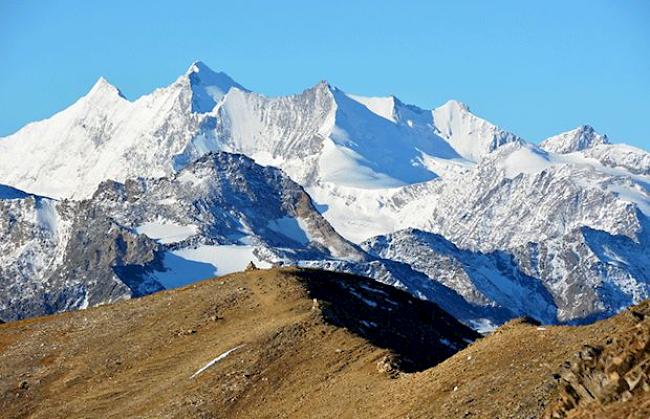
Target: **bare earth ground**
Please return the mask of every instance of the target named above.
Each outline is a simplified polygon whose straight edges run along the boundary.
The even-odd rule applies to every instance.
[[[557,376],[563,363],[587,343],[601,343],[639,325],[638,317],[626,313],[588,327],[539,327],[523,321],[513,321],[433,367],[433,364],[449,356],[443,349],[412,340],[412,348],[403,348],[403,353],[426,353],[410,374],[385,367],[387,355],[396,353],[378,340],[362,334],[344,318],[333,322],[326,305],[313,299],[315,291],[308,285],[320,276],[334,277],[338,274],[287,268],[237,273],[139,299],[96,308],[0,325],[0,413],[1,417],[68,418],[178,417],[217,418],[273,417],[322,418],[537,418],[561,399]],[[630,400],[605,406],[611,411],[579,408],[568,412],[578,417],[629,417],[650,418],[649,392],[636,392]],[[435,324],[459,339],[471,332],[441,318]],[[235,348],[231,353],[192,379],[194,373],[221,354]],[[407,297],[389,294],[401,304],[415,304]],[[409,335],[407,324],[390,326]],[[419,327],[416,319],[408,319],[412,327]]]

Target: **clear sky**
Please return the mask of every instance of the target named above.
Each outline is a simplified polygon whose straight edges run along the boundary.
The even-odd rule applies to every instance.
[[[472,111],[534,142],[587,122],[614,140],[650,148],[650,0],[586,0],[364,1],[240,1],[121,1],[0,0],[0,136],[8,134],[30,121],[44,118],[67,106],[88,91],[98,77],[103,75],[131,99],[170,83],[197,59],[228,74],[248,88],[270,96],[299,92],[323,79],[350,93],[369,95],[395,95],[405,102],[431,109],[452,98],[468,103]]]

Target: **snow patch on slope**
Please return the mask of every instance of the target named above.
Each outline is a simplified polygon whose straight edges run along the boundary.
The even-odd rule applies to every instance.
[[[177,288],[201,280],[234,272],[243,271],[251,260],[258,267],[267,268],[271,266],[268,262],[262,260],[257,257],[254,246],[226,245],[201,245],[197,247],[191,247],[166,252],[163,261],[165,271],[152,273],[153,278],[162,284],[166,289]]]
[[[140,234],[144,234],[150,238],[156,240],[161,243],[166,244],[180,242],[194,235],[199,231],[196,225],[182,225],[161,221],[159,222],[149,222],[141,225],[135,228],[136,232]]]
[[[506,177],[511,179],[520,174],[532,174],[540,172],[550,167],[553,163],[543,151],[532,147],[521,147],[507,156],[502,163],[502,167],[504,168]]]

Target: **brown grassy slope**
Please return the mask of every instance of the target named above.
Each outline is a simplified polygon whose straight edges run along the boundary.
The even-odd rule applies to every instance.
[[[343,294],[327,295],[329,287],[316,280],[321,277],[340,277],[334,274],[288,269],[239,273],[143,298],[87,310],[0,325],[0,411],[3,417],[315,417],[364,418],[387,417],[481,418],[538,417],[558,395],[553,373],[586,342],[597,341],[633,325],[634,320],[624,315],[586,327],[552,327],[539,330],[536,326],[515,321],[491,336],[480,340],[433,368],[429,364],[448,355],[443,346],[430,343],[436,331],[414,332],[435,323],[456,341],[468,332],[438,313],[409,310],[407,323],[395,323],[389,318],[374,318],[364,305],[356,306]],[[401,373],[396,379],[379,368],[389,353],[386,337],[369,326],[357,326],[361,317],[414,340],[422,339],[414,348],[427,357],[413,360],[408,370],[427,368],[417,373]],[[192,380],[191,375],[214,357],[241,344],[245,345]],[[388,289],[380,288],[401,304],[419,304]],[[408,348],[397,348],[409,359]],[[311,299],[316,293],[320,297],[316,303]]]

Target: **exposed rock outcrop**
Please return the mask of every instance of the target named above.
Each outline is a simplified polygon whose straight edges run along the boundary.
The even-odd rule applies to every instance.
[[[626,313],[638,322],[631,328],[608,338],[604,345],[586,345],[568,361],[564,365],[559,375],[560,397],[547,411],[545,418],[585,417],[648,417],[650,413],[650,303],[646,303],[630,310]],[[638,402],[632,403],[633,398]]]

